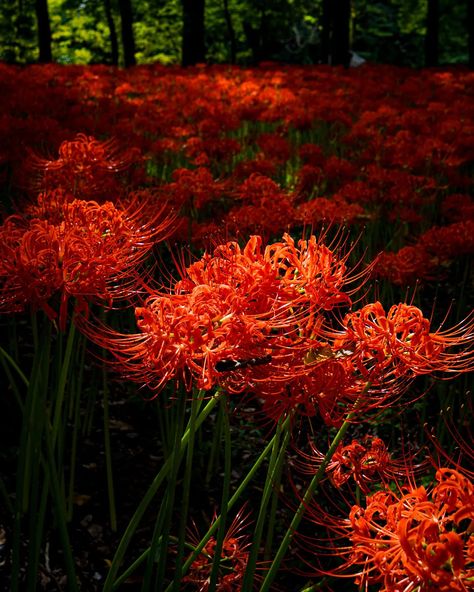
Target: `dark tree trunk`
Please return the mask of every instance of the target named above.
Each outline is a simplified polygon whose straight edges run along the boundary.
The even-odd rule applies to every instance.
[[[468,37],[468,61],[470,69],[474,69],[474,0],[467,0],[467,15]]]
[[[228,4],[228,0],[223,0],[224,17],[225,19],[228,33],[229,41],[230,59],[230,63],[235,64],[236,62],[236,37]]]
[[[51,36],[51,31],[47,0],[35,0],[35,6],[37,21],[38,33],[39,55],[39,62],[44,63],[48,63],[52,61]]]
[[[113,16],[111,4],[110,0],[104,0],[104,7],[108,26],[111,45],[111,63],[116,66],[117,66],[119,62],[119,57],[118,42],[117,33]]]
[[[121,19],[121,32],[125,67],[133,66],[136,64],[135,51],[135,43],[133,31],[133,17],[131,0],[119,0],[119,8]]]
[[[204,18],[205,0],[182,0],[183,16],[182,54],[182,65],[185,66],[193,65],[197,63],[201,63],[205,61],[205,27]]]
[[[330,50],[331,28],[332,19],[331,14],[332,3],[331,0],[323,0],[322,5],[322,18],[321,25],[322,23],[321,42],[321,54],[320,59],[321,63],[325,64],[329,63]]]
[[[426,24],[425,51],[425,66],[430,67],[437,66],[439,59],[439,0],[428,0]]]
[[[333,0],[332,5],[332,16],[331,63],[335,65],[343,65],[348,68],[350,61],[350,30],[351,8],[351,0]]]

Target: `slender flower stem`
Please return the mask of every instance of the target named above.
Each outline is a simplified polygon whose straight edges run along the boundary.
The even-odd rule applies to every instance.
[[[110,527],[114,533],[117,529],[117,521],[113,473],[113,469],[111,445],[109,419],[109,390],[107,380],[107,375],[105,365],[102,369],[103,387],[103,416],[104,438],[104,447],[106,467],[107,493],[108,493],[109,511]]]
[[[221,561],[221,556],[226,530],[226,520],[227,520],[231,472],[232,468],[231,463],[231,443],[229,419],[227,405],[227,399],[223,397],[221,400],[221,411],[223,419],[224,451],[224,477],[222,490],[221,509],[221,518],[217,535],[212,568],[209,580],[209,585],[208,592],[214,592],[218,582],[219,569]]]
[[[228,511],[233,507],[254,477],[261,465],[272,449],[274,445],[275,435],[274,435],[259,456],[231,498],[228,503]],[[221,516],[218,516],[214,521],[193,552],[183,565],[182,573],[185,574],[219,526],[221,520]],[[286,428],[290,421],[290,416],[288,416],[282,426]],[[165,592],[171,592],[172,583],[166,588]]]
[[[281,563],[287,551],[291,541],[316,490],[325,473],[326,468],[345,434],[350,424],[352,419],[355,415],[358,404],[356,401],[353,411],[349,413],[333,440],[324,459],[312,479],[305,493],[301,502],[294,515],[290,525],[284,537],[262,584],[259,592],[267,592],[274,580]],[[366,386],[365,391],[370,387]]]
[[[250,589],[254,574],[265,522],[267,518],[267,509],[273,490],[276,476],[282,463],[290,435],[289,424],[285,423],[285,431],[283,429],[281,420],[277,426],[273,447],[262,497],[257,521],[252,539],[252,546],[249,557],[242,586],[243,589]],[[284,434],[283,441],[280,447],[280,440],[282,433]]]
[[[187,401],[185,397],[181,397],[174,408],[172,429],[171,452],[172,466],[168,476],[166,490],[155,525],[151,546],[151,557],[149,557],[142,586],[143,592],[147,592],[151,589],[156,590],[163,590],[166,570],[168,566],[169,537],[171,532],[179,470],[184,452],[180,446],[180,440],[183,433]],[[154,586],[149,586],[146,575],[151,572],[153,565],[150,559],[157,563]],[[191,435],[190,419],[187,427],[190,436],[187,445],[189,446]]]
[[[111,564],[109,572],[104,585],[103,592],[110,592],[114,586],[114,582],[125,553],[138,526],[146,510],[153,499],[164,480],[169,473],[172,467],[172,458],[168,458],[153,481],[145,495],[142,499],[130,521],[123,535]],[[216,393],[208,402],[196,420],[196,429],[200,426],[216,405],[220,397],[220,393]],[[188,426],[181,439],[180,451],[184,452],[190,437],[190,430]]]
[[[194,390],[193,395],[189,427],[190,433],[190,437],[187,449],[186,458],[185,470],[183,482],[183,489],[182,504],[180,514],[180,521],[176,562],[176,566],[174,578],[174,590],[179,591],[181,580],[181,570],[184,555],[187,517],[188,514],[193,464],[194,448],[194,444],[196,429],[196,419],[202,400],[202,391]]]

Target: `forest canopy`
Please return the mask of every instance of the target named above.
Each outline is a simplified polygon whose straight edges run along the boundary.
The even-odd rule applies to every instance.
[[[450,0],[285,0],[172,0],[18,0],[3,0],[0,15],[0,60],[17,63],[52,61],[63,64],[81,64],[104,63],[127,65],[152,63],[175,64],[186,62],[184,38],[194,34],[185,23],[187,14],[191,29],[201,17],[192,11],[201,10],[203,14],[201,49],[193,48],[195,60],[210,63],[236,63],[245,65],[267,60],[306,64],[327,62],[326,33],[328,13],[337,13],[338,23],[345,19],[344,13],[347,9],[347,37],[352,51],[365,60],[417,67],[427,65],[467,63],[469,59],[469,0],[454,2]],[[50,47],[41,49],[41,28]],[[427,57],[427,52],[436,53],[434,61]],[[427,51],[427,37],[434,45]],[[128,57],[126,45],[132,42]]]

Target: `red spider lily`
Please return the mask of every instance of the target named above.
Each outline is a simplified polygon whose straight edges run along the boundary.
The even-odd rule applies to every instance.
[[[255,394],[262,403],[262,410],[264,414],[275,422],[293,412],[296,416],[311,417],[319,415],[327,425],[339,426],[347,413],[347,408],[355,402],[354,396],[347,388],[349,378],[342,364],[335,359],[325,359],[301,366],[301,354],[292,355],[286,364],[282,364],[275,355],[273,362],[259,369],[254,369],[249,383],[254,385]],[[300,361],[298,366],[298,357]]]
[[[100,205],[92,201],[73,200],[60,203],[54,191],[52,201],[47,201],[48,194],[42,194],[37,210],[44,216],[33,218],[14,216],[8,218],[0,229],[0,310],[7,312],[22,310],[28,305],[43,309],[50,318],[56,318],[57,313],[51,300],[55,294],[60,294],[60,327],[64,329],[67,312],[67,300],[75,296],[82,309],[87,309],[87,301],[99,299],[106,302],[129,295],[132,291],[133,277],[137,264],[141,262],[159,237],[163,236],[169,221],[159,219],[163,212],[157,213],[155,218],[144,223],[140,206],[126,210],[120,210],[109,202]]]
[[[312,379],[320,382],[333,374],[339,376],[345,373],[335,361],[326,364],[317,378],[315,372],[308,373],[308,355],[320,345],[318,341],[322,320],[321,312],[350,301],[349,296],[342,291],[348,281],[345,262],[314,237],[297,244],[286,234],[281,242],[272,244],[263,249],[262,238],[253,236],[242,250],[237,243],[228,242],[181,271],[182,279],[176,283],[171,293],[155,293],[135,312],[139,333],[127,336],[103,328],[89,331],[91,338],[113,352],[117,364],[127,376],[158,391],[171,379],[178,378],[189,387],[195,380],[199,389],[209,390],[217,384],[224,384],[228,390],[240,392],[259,381],[259,376],[278,384],[278,393],[286,379],[307,375],[308,388]],[[323,406],[332,407],[325,399]],[[258,363],[246,363],[255,359]]]
[[[249,525],[248,516],[240,509],[224,537],[220,560],[219,573],[216,588],[218,592],[240,592],[249,556],[250,539],[241,532]],[[182,583],[191,585],[199,592],[207,592],[209,585],[217,541],[214,537],[211,537],[198,556],[191,565],[188,574],[182,578]],[[197,532],[190,531],[191,543],[196,547],[199,543],[200,538]]]
[[[343,320],[344,331],[335,335],[334,348],[344,350],[349,355],[345,360],[367,380],[375,382],[382,378],[386,380],[391,377],[395,379],[412,377],[423,374],[470,372],[473,367],[474,318],[472,314],[452,329],[431,331],[430,322],[417,307],[402,303],[391,307],[387,313],[379,301],[364,306],[361,310],[347,314]]]
[[[348,445],[340,444],[326,468],[326,472],[334,486],[339,489],[352,478],[364,494],[368,494],[373,483],[387,482],[398,477],[404,477],[406,473],[406,459],[401,461],[393,459],[384,442],[378,437],[367,435],[360,440],[354,440]],[[310,439],[309,444],[310,452],[297,451],[302,460],[296,463],[303,473],[315,474],[324,459],[324,455],[317,447],[314,441]],[[426,467],[426,463],[422,463],[416,466],[411,465],[410,470],[419,472],[421,468]]]
[[[226,188],[224,183],[214,180],[211,173],[208,169],[202,167],[195,170],[183,169],[184,168],[177,169],[173,172],[172,177],[174,182],[167,185],[161,190],[171,193],[171,200],[174,207],[186,206],[192,210],[198,210],[208,203],[221,197]]]
[[[396,253],[387,252],[379,255],[375,268],[375,273],[382,278],[386,278],[394,284],[404,286],[413,285],[420,280],[429,280],[434,278],[434,272],[439,262],[437,258],[432,256],[427,250],[419,246],[405,246]]]
[[[310,226],[322,222],[328,222],[336,224],[347,223],[351,224],[357,219],[365,217],[364,209],[357,204],[351,204],[336,196],[331,199],[322,197],[318,197],[300,205],[296,212],[297,220],[304,224]]]
[[[348,561],[349,566],[363,566],[357,577],[357,582],[362,588],[372,584],[382,584],[381,592],[412,591],[466,592],[471,589],[474,576],[473,532],[474,516],[474,488],[472,482],[454,470],[440,469],[436,475],[437,484],[430,493],[424,487],[412,488],[406,493],[400,495],[387,491],[377,493],[366,499],[365,509],[354,505],[350,514],[352,553]]]
[[[68,191],[76,197],[86,199],[109,193],[113,195],[119,189],[114,179],[116,173],[124,170],[137,160],[137,150],[122,150],[115,140],[99,141],[92,137],[80,133],[71,141],[64,141],[59,148],[59,157],[55,160],[48,160],[38,157],[34,157],[32,163],[39,173],[38,187],[43,190],[48,190],[60,187]]]
[[[434,254],[444,261],[449,260],[462,255],[471,254],[474,252],[474,220],[462,220],[464,221],[454,223],[444,227],[433,227],[422,235],[419,240],[421,247]]]
[[[367,497],[363,505],[353,505],[347,518],[332,517],[319,506],[310,507],[308,515],[313,523],[327,527],[337,537],[346,537],[351,543],[347,546],[331,546],[335,555],[346,558],[344,564],[328,572],[314,568],[319,573],[329,573],[334,576],[354,578],[359,589],[368,591],[370,585],[378,585],[379,592],[467,592],[472,589],[474,574],[474,486],[470,480],[455,470],[440,468],[436,474],[436,484],[429,488],[412,483],[395,492],[387,487]],[[322,542],[314,540],[314,550],[323,549]],[[304,536],[306,546],[311,548],[312,540]],[[324,546],[327,553],[329,541]]]

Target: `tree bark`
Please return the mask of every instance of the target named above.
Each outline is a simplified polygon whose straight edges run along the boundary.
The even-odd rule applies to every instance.
[[[332,3],[332,27],[331,50],[331,63],[334,65],[343,65],[348,68],[350,61],[350,30],[351,8],[351,0],[334,0]]]
[[[118,66],[119,60],[119,54],[117,33],[113,16],[111,4],[110,0],[104,0],[104,6],[106,17],[107,22],[109,30],[109,34],[111,46],[111,63],[116,66]]]
[[[332,19],[331,12],[332,4],[331,0],[323,0],[322,5],[322,11],[321,22],[322,26],[321,39],[321,54],[320,59],[321,63],[325,64],[329,63],[330,50],[331,28]]]
[[[119,0],[119,8],[121,19],[121,33],[125,67],[128,67],[136,65],[135,50],[135,43],[133,31],[133,17],[131,0]]]
[[[193,65],[197,63],[201,63],[205,61],[205,25],[204,18],[205,0],[182,0],[183,16],[182,54],[182,65],[185,66]]]
[[[439,61],[439,0],[428,0],[426,24],[425,49],[425,66],[430,67],[437,66]]]
[[[225,19],[228,33],[229,41],[230,64],[236,64],[236,37],[231,15],[228,4],[228,0],[223,0],[224,19]]]
[[[474,70],[474,0],[467,0],[467,16],[468,38],[468,63],[470,68]]]
[[[35,8],[37,20],[39,52],[39,63],[47,63],[52,62],[51,35],[51,31],[47,0],[35,0]]]

